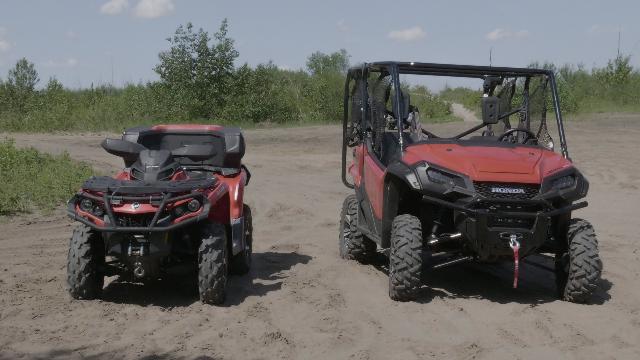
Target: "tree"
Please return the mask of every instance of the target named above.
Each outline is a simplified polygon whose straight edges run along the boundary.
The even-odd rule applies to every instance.
[[[228,23],[226,19],[221,23],[219,30],[213,36],[214,43],[210,45],[211,39],[208,33],[201,28],[197,31],[193,30],[193,26],[190,22],[185,26],[180,25],[173,36],[167,39],[171,45],[170,49],[159,54],[160,62],[154,69],[159,75],[166,94],[171,98],[172,105],[178,107],[179,113],[189,117],[210,117],[221,113],[227,99],[234,69],[234,61],[239,56],[234,47],[234,40],[228,37]]]
[[[307,70],[313,75],[321,75],[330,73],[333,74],[344,74],[347,72],[349,65],[349,56],[345,48],[330,54],[325,54],[319,51],[315,52],[308,57],[306,64]]]
[[[16,64],[14,68],[9,70],[6,85],[11,104],[18,112],[23,112],[26,104],[33,94],[35,90],[35,87],[39,81],[38,74],[33,63],[31,63],[25,58],[21,58]]]

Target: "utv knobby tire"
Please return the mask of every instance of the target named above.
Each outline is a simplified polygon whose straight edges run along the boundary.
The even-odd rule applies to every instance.
[[[202,230],[202,240],[199,248],[198,259],[198,283],[200,299],[203,303],[216,305],[224,303],[228,272],[227,246],[225,226],[217,223],[204,223]]]
[[[422,256],[423,248],[421,223],[419,219],[413,215],[403,214],[395,217],[392,224],[391,235],[391,245],[389,257],[389,295],[391,299],[398,301],[409,301],[415,299],[422,284],[421,278],[422,268]]]
[[[101,295],[104,284],[104,276],[102,267],[104,262],[104,247],[101,235],[85,225],[80,225],[74,229],[70,240],[69,247],[67,265],[67,275],[68,291],[72,298],[77,299],[91,300],[97,298]]]
[[[249,272],[252,260],[252,237],[253,231],[251,210],[248,205],[244,205],[243,208],[244,224],[245,248],[239,253],[232,257],[230,270],[232,274],[243,275]]]
[[[575,218],[571,220],[567,235],[568,247],[568,251],[564,253],[556,255],[556,281],[559,294],[563,300],[572,302],[581,303],[587,302],[593,293],[597,288],[601,275],[602,269],[602,263],[599,256],[598,243],[595,232],[591,224],[585,220]]]
[[[358,202],[355,195],[349,195],[344,201],[340,218],[339,251],[341,258],[349,260],[356,260],[360,262],[366,262],[370,260],[376,252],[376,244],[372,241],[364,236],[358,229]]]

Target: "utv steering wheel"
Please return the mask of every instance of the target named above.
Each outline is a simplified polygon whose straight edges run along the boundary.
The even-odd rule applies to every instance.
[[[498,137],[497,141],[501,142],[506,140],[504,139],[508,137],[515,133],[520,132],[525,133],[526,137],[523,139],[522,143],[525,144],[530,140],[536,140],[537,143],[537,136],[531,131],[527,129],[518,128],[514,128],[506,131],[501,135]],[[513,142],[515,141],[510,141]]]

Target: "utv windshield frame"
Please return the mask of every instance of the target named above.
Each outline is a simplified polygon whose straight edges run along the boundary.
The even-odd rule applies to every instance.
[[[561,153],[564,158],[569,158],[568,150],[564,131],[556,80],[553,71],[542,69],[462,65],[429,63],[384,61],[380,62],[366,63],[349,69],[346,78],[344,96],[343,143],[342,153],[343,157],[343,166],[346,161],[346,147],[353,145],[357,137],[362,137],[365,131],[371,128],[371,124],[367,124],[364,114],[368,100],[367,79],[370,73],[377,72],[390,75],[391,88],[400,89],[400,75],[424,75],[448,77],[458,77],[484,79],[489,76],[510,77],[521,77],[546,76],[549,81],[551,96],[555,114]],[[402,100],[400,91],[393,91],[392,105],[394,116],[397,121],[397,128],[400,145],[400,151],[404,151],[405,147],[402,136],[403,128],[403,118],[398,115],[404,113],[409,109],[404,109],[405,105]],[[359,119],[353,119],[353,123],[349,129],[349,119],[350,97],[359,92],[359,97],[362,102],[358,115]],[[365,85],[352,90],[350,86],[352,80],[361,81]],[[474,131],[482,128],[484,124],[479,126]],[[456,141],[456,136],[450,139]]]

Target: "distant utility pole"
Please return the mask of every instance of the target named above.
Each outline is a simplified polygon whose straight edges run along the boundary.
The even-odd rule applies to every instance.
[[[490,48],[489,57],[489,63],[490,63],[489,65],[491,68],[492,64],[492,47]]]
[[[621,30],[619,29],[618,36],[618,40],[617,55],[618,59],[620,56],[621,40]]]
[[[111,88],[115,87],[114,86],[114,62],[113,55],[111,55]]]

